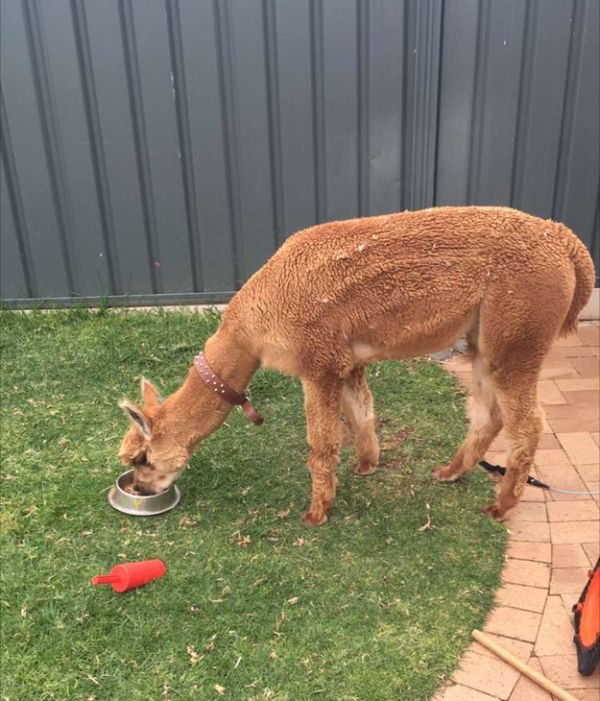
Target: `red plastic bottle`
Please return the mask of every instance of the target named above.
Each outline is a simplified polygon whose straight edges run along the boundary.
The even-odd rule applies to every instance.
[[[166,572],[166,566],[160,559],[138,562],[120,564],[113,567],[110,574],[106,575],[99,575],[92,577],[91,582],[93,585],[102,584],[111,584],[115,592],[122,593],[137,587],[142,586],[153,580],[162,577]]]

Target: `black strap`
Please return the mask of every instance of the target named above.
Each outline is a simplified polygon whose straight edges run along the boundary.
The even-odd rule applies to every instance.
[[[505,474],[507,468],[499,465],[494,465],[482,459],[479,463],[484,469],[491,473],[496,473],[501,475]],[[544,489],[550,489],[550,486],[543,482],[529,475],[527,479],[527,484]]]

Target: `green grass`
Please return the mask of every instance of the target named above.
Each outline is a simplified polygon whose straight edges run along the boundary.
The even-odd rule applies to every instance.
[[[499,583],[506,530],[478,512],[477,507],[492,500],[492,485],[481,473],[453,486],[430,483],[430,467],[450,458],[464,432],[463,395],[452,378],[433,362],[384,363],[369,369],[385,449],[383,467],[371,478],[351,476],[352,452],[343,451],[338,499],[327,525],[312,531],[299,522],[311,495],[299,381],[261,370],[252,381],[252,397],[267,422],[257,429],[236,409],[221,430],[205,441],[179,481],[183,501],[167,515],[146,519],[125,516],[111,509],[106,500],[109,487],[121,470],[116,457],[120,439],[128,424],[116,403],[125,394],[137,401],[140,373],[151,378],[166,395],[178,386],[196,353],[218,322],[218,316],[181,313],[72,312],[2,313],[2,548],[0,609],[2,617],[2,700],[172,701],[202,699],[299,701],[308,700],[427,700],[449,675],[469,641],[471,628],[481,625]],[[90,587],[89,578],[119,562],[160,557],[167,562],[166,577],[123,596],[107,587]],[[431,529],[419,530],[431,517]]]

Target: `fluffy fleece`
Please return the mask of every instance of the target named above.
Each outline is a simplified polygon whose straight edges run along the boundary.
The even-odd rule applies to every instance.
[[[369,474],[380,459],[372,399],[363,366],[381,359],[407,359],[448,348],[459,336],[466,336],[476,379],[468,434],[450,464],[433,470],[433,477],[450,481],[473,469],[503,426],[511,446],[506,473],[496,502],[485,508],[499,519],[520,499],[542,429],[536,389],[540,366],[555,337],[575,331],[578,315],[591,293],[596,278],[592,261],[584,245],[566,226],[505,207],[445,207],[317,225],[293,235],[233,298],[216,333],[206,342],[205,355],[216,373],[238,391],[244,391],[259,365],[302,378],[312,481],[312,501],[304,519],[308,525],[322,525],[335,498],[338,455],[342,436],[340,413],[345,415],[357,453],[357,474]],[[192,367],[183,385],[161,404],[151,383],[142,380],[143,407],[121,402],[133,422],[121,445],[122,462],[135,465],[135,481],[146,493],[163,489],[178,476],[200,441],[220,426],[232,408],[207,388]]]

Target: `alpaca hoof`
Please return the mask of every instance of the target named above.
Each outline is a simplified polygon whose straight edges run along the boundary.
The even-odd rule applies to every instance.
[[[458,480],[460,476],[457,472],[451,472],[449,467],[445,466],[439,466],[431,471],[430,475],[433,480],[439,481],[454,482]]]
[[[366,476],[372,474],[377,470],[377,466],[369,463],[361,463],[355,467],[353,471],[353,474],[361,476]]]
[[[304,514],[302,518],[303,522],[308,526],[313,527],[320,526],[327,522],[328,517],[326,513],[320,515],[316,515],[309,511]]]
[[[504,517],[505,513],[496,503],[487,505],[481,508],[481,511],[485,514],[491,517],[495,520],[502,521]]]

